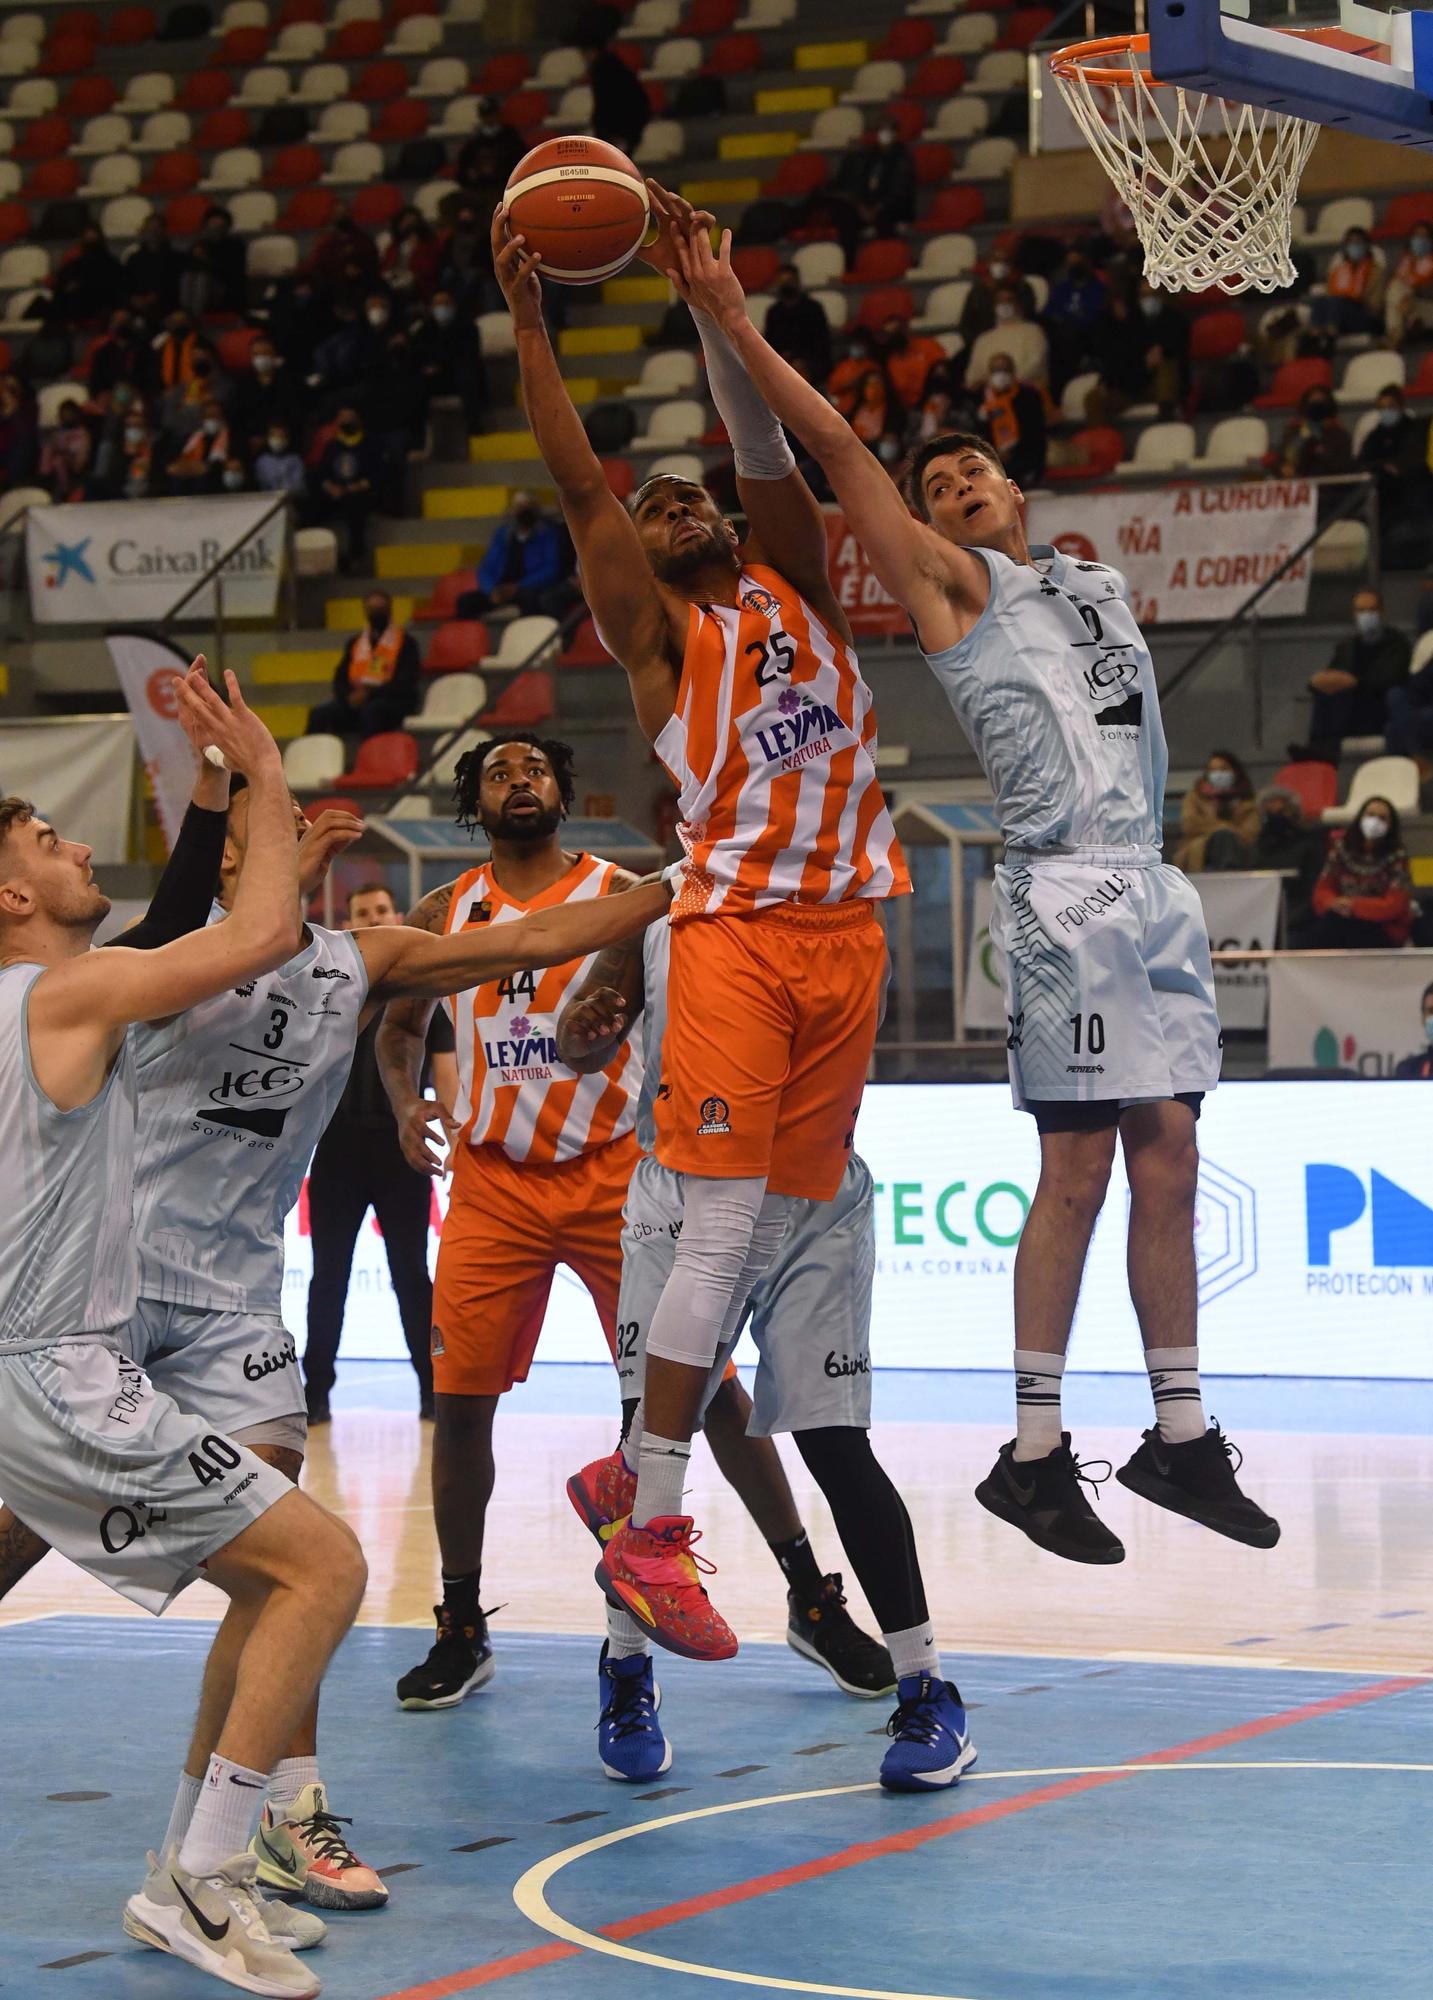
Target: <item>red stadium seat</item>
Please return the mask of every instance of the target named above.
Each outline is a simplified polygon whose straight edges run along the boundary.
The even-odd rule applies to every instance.
[[[825,184],[829,177],[829,164],[823,155],[817,152],[796,152],[783,159],[777,172],[763,187],[764,195],[790,199],[803,199]]]
[[[202,225],[210,204],[209,196],[195,192],[175,196],[166,204],[164,215],[166,229],[171,237],[182,237],[196,234]]]
[[[917,60],[927,55],[934,46],[936,35],[934,24],[928,18],[905,18],[895,22],[878,48],[873,51],[875,59],[905,62]]]
[[[1227,358],[1238,352],[1248,339],[1248,326],[1242,313],[1235,309],[1216,309],[1202,314],[1193,321],[1190,331],[1190,357],[1192,361],[1207,361]]]
[[[632,41],[620,41],[612,44],[612,50],[633,72],[640,72],[646,65],[646,52],[640,43]]]
[[[979,188],[972,186],[955,186],[940,190],[916,225],[919,232],[925,234],[938,234],[965,231],[983,220],[985,213],[984,197]]]
[[[253,128],[247,111],[240,107],[225,105],[207,113],[201,123],[196,142],[198,149],[203,152],[217,151],[248,143]]]
[[[912,262],[911,251],[905,242],[896,238],[884,238],[866,242],[860,246],[854,263],[845,275],[844,282],[849,285],[888,285],[904,276]]]
[[[35,166],[23,191],[26,198],[36,201],[50,201],[66,199],[76,193],[82,178],[81,163],[65,155],[43,160]]]
[[[691,0],[677,30],[678,35],[702,38],[725,35],[731,28],[739,11],[738,0]]]
[[[325,0],[284,0],[278,19],[280,27],[295,24],[323,24],[326,17]]]
[[[1424,351],[1416,373],[1407,384],[1405,393],[1408,400],[1433,398],[1433,348]]]
[[[416,739],[409,733],[400,730],[379,733],[360,743],[353,768],[335,782],[340,790],[391,790],[417,776],[419,755]]]
[[[96,43],[90,38],[68,36],[54,41],[43,58],[38,73],[43,76],[56,77],[71,77],[80,75],[92,69],[97,59]]]
[[[1042,6],[1016,9],[1007,16],[998,40],[994,46],[1001,50],[1025,50],[1043,36],[1056,17],[1053,11]]]
[[[430,641],[424,663],[425,672],[436,673],[468,670],[482,661],[491,649],[487,629],[481,620],[463,620],[451,618],[435,631]]]
[[[32,120],[24,129],[23,134],[15,148],[15,158],[22,160],[48,160],[65,153],[72,141],[73,136],[70,121],[62,113],[51,113]]]
[[[907,87],[912,96],[922,99],[942,99],[954,96],[963,88],[966,78],[965,64],[958,55],[929,55],[921,62]]]
[[[231,374],[244,370],[248,364],[253,345],[261,336],[261,329],[241,326],[227,329],[219,335],[217,342],[217,352],[224,369]]]
[[[897,317],[906,320],[914,318],[916,311],[915,298],[909,287],[902,285],[885,285],[869,291],[862,302],[857,323],[877,328],[887,319]]]
[[[1114,426],[1097,426],[1078,431],[1070,442],[1078,456],[1069,464],[1047,467],[1045,476],[1048,483],[1105,478],[1125,456],[1123,434]]]
[[[390,21],[395,24],[412,17],[423,15],[439,15],[442,10],[437,0],[395,0],[389,11]]]
[[[444,622],[455,618],[458,597],[465,591],[477,588],[477,573],[475,567],[453,571],[439,579],[431,596],[418,604],[414,613],[415,620],[420,623]]]
[[[942,186],[949,178],[954,168],[954,154],[952,146],[942,141],[931,140],[918,143],[911,152],[919,186]]]
[[[381,22],[358,20],[345,23],[337,29],[325,53],[327,61],[365,61],[377,56],[384,45],[387,31]]]
[[[103,114],[109,111],[118,98],[117,86],[108,75],[96,70],[75,78],[62,97],[59,108],[72,119],[79,120]]]
[[[15,200],[0,201],[0,244],[8,244],[16,241],[28,234],[30,226],[28,209],[23,202]],[[8,371],[8,360],[0,369],[0,373]]]
[[[521,52],[509,52],[489,58],[477,79],[474,87],[479,94],[501,95],[516,89],[524,83],[531,73],[529,58]]]
[[[760,37],[752,33],[723,35],[715,44],[702,68],[705,74],[715,76],[734,76],[750,74],[759,68],[763,59],[763,49]]]
[[[10,372],[13,360],[12,350],[8,341],[0,337],[0,376]]]
[[[154,11],[146,6],[124,6],[111,14],[105,27],[104,40],[108,46],[117,47],[137,46],[154,38],[158,24]]]
[[[350,212],[355,222],[365,229],[374,230],[384,228],[390,224],[404,205],[403,190],[391,183],[378,183],[359,190],[350,202]]]
[[[103,23],[100,14],[96,9],[85,7],[72,7],[59,14],[50,32],[52,36],[73,35],[97,42],[101,35]]]
[[[636,482],[634,470],[630,461],[622,457],[609,456],[601,459],[600,464],[610,490],[617,499],[625,501],[635,489]]]
[[[528,668],[519,671],[502,691],[493,705],[482,716],[483,723],[499,726],[534,726],[551,720],[556,708],[553,675],[549,670]]]
[[[598,637],[594,621],[589,617],[580,624],[558,662],[559,668],[594,668],[611,666],[613,661]]]
[[[502,123],[519,132],[526,132],[546,119],[551,108],[548,93],[537,88],[519,88],[513,90],[503,98],[499,110],[499,116]]]
[[[409,84],[409,75],[404,62],[390,58],[368,62],[360,72],[351,90],[352,98],[361,103],[385,103],[404,94]]]
[[[1315,357],[1302,357],[1283,363],[1277,368],[1270,389],[1253,400],[1254,409],[1295,407],[1310,388],[1319,387],[1333,388],[1332,365],[1326,360]]]
[[[410,140],[421,138],[426,132],[430,121],[428,104],[423,99],[401,96],[384,105],[379,116],[372,126],[368,136],[376,143],[405,143]]]
[[[1423,191],[1399,194],[1392,197],[1371,234],[1380,240],[1406,237],[1416,223],[1433,224],[1433,192]]]
[[[1306,822],[1318,822],[1324,810],[1337,804],[1338,776],[1337,767],[1322,760],[1298,760],[1287,764],[1275,774],[1272,784],[1295,792],[1299,797],[1303,816]]]
[[[224,32],[217,54],[217,61],[226,67],[248,68],[261,63],[268,51],[270,39],[269,29],[257,27],[237,27]]]
[[[184,149],[158,155],[155,159],[149,175],[142,185],[145,192],[156,195],[178,195],[196,187],[201,176],[202,164],[197,153]]]
[[[227,104],[234,88],[232,79],[221,71],[207,69],[190,72],[185,78],[176,100],[177,107],[193,112],[205,112],[212,111]]]
[[[327,229],[338,207],[337,195],[330,189],[310,186],[297,189],[291,194],[284,208],[278,227],[284,233],[299,234]]]
[[[733,250],[731,259],[733,271],[745,291],[749,293],[763,290],[773,282],[781,265],[781,258],[777,250],[768,246],[751,246]]]
[[[928,114],[926,106],[915,102],[909,98],[903,97],[892,102],[886,109],[886,113],[895,123],[899,138],[908,145],[918,140],[926,125]]]
[[[287,189],[310,186],[321,180],[325,169],[324,155],[318,147],[309,143],[301,143],[281,148],[273,157],[264,178],[264,185],[276,189]]]

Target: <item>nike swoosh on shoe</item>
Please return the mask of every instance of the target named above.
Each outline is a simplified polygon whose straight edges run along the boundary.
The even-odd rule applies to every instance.
[[[207,1918],[187,1893],[182,1885],[175,1877],[171,1876],[175,1889],[204,1935],[213,1942],[221,1941],[228,1933],[230,1926],[230,1920],[226,1918],[222,1924],[216,1925]]]

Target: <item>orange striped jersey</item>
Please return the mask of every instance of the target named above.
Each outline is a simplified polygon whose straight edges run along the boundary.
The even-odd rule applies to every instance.
[[[738,914],[784,902],[831,904],[854,898],[881,899],[910,891],[909,874],[875,773],[876,723],[872,699],[852,647],[826,626],[790,583],[770,567],[748,566],[739,577],[739,606],[693,605],[675,712],[656,740],[656,749],[678,785],[689,866],[671,913],[673,922],[695,915]]]
[[[552,968],[516,972],[453,996],[446,1003],[454,1023],[459,1090],[456,1112],[467,1144],[500,1146],[516,1162],[547,1164],[569,1160],[631,1130],[642,1078],[640,1055],[629,1040],[603,1071],[580,1077],[560,1063],[554,1036],[558,1016],[594,963],[591,955]],[[558,881],[526,903],[504,894],[487,863],[462,875],[453,889],[446,928],[449,934],[482,925],[513,921],[535,910],[606,894],[616,870],[613,864],[584,853]]]

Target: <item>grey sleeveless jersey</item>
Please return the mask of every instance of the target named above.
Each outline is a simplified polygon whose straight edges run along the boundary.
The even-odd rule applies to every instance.
[[[139,1099],[135,1197],[141,1296],[205,1310],[280,1311],[283,1276],[283,1229],[318,1141],[330,1120],[349,1072],[368,983],[363,959],[351,935],[311,926],[309,943],[278,970],[206,1001],[162,1026],[136,1030]]]
[[[67,1113],[57,1110],[37,1084],[31,1066],[27,1023],[30,991],[45,967],[22,963],[0,970],[0,1156],[5,1160],[6,1194],[0,1206],[0,1352],[16,1352],[124,1327],[135,1309],[136,1273],[132,1210],[136,1072],[130,1036],[126,1036],[102,1090],[87,1104]]]
[[[1118,572],[1102,564],[1079,561],[1042,546],[1026,566],[988,549],[971,550],[990,570],[990,599],[974,627],[958,644],[926,658],[971,742],[994,793],[1001,832],[1012,847],[1036,850],[1159,850],[1168,759],[1151,659]]]
[[[670,925],[665,920],[650,924],[643,935],[644,1000],[642,1022],[642,1054],[643,1076],[636,1114],[635,1131],[638,1143],[645,1153],[652,1154],[655,1150],[654,1104],[661,1077],[661,1057],[667,1017],[667,988],[670,942]]]

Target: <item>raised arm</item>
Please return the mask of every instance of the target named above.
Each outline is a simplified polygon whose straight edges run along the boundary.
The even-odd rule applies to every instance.
[[[206,924],[218,885],[227,829],[230,771],[207,758],[194,713],[185,709],[180,715],[197,756],[196,778],[191,800],[175,839],[175,843],[145,915],[113,942],[133,950],[153,950]],[[208,680],[203,655],[193,661],[186,678]]]
[[[508,242],[503,210],[496,211],[492,228],[494,269],[513,317],[525,415],[552,479],[577,552],[584,593],[603,636],[627,672],[639,725],[653,741],[673,715],[679,675],[679,659],[668,609],[627,511],[612,493],[567,390],[543,320],[537,257],[526,250],[521,235]]]
[[[883,586],[908,612],[928,651],[950,642],[944,631],[952,598],[983,606],[988,590],[987,573],[979,558],[947,543],[913,515],[889,474],[822,394],[776,354],[750,320],[742,288],[731,267],[731,232],[723,232],[719,254],[714,254],[705,231],[695,228],[678,245],[680,275],[675,282],[694,312],[707,312],[727,337],[759,392],[779,419],[800,438],[824,468],[849,526],[863,545]]]
[[[437,1105],[424,1097],[420,1084],[431,1020],[437,1003],[436,996],[395,1000],[386,1007],[376,1035],[375,1052],[380,1077],[393,1109],[404,1157],[416,1170],[435,1176],[443,1171],[444,1150],[431,1129],[437,1125],[446,1132],[453,1103],[440,1091]],[[408,926],[440,937],[445,931],[454,883],[449,883],[423,897],[408,914]]]
[[[572,1071],[585,1075],[605,1068],[628,1035],[645,1001],[643,948],[640,937],[600,952],[585,980],[557,1018],[555,1037],[560,1060]]]

